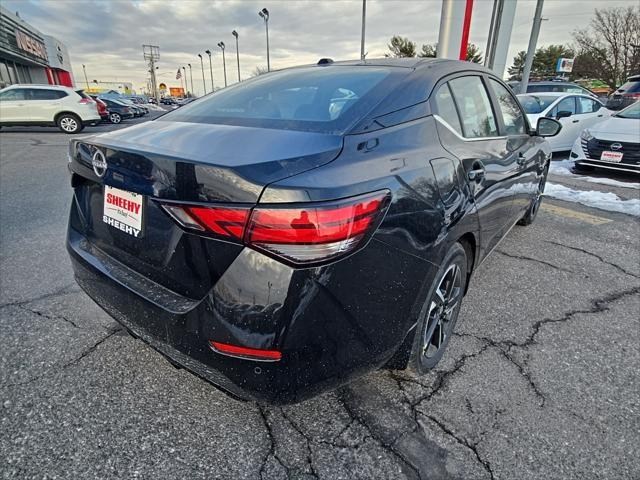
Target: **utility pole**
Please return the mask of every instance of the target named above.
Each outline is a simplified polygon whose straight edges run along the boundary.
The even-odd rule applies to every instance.
[[[224,42],[220,41],[217,45],[221,48],[223,57],[223,65],[224,79],[225,87],[227,87],[226,65],[225,52],[225,46]]]
[[[362,7],[362,12],[361,45],[361,49],[360,56],[361,60],[365,60],[365,37],[366,15],[366,0],[363,0]]]
[[[87,91],[89,88],[89,84],[86,71],[86,67],[85,64],[82,64],[84,74],[85,78],[86,85],[87,87]]]
[[[184,80],[185,88],[185,93],[189,90],[188,87],[188,81],[186,75],[186,69],[183,65],[182,67]]]
[[[536,10],[534,16],[532,29],[529,41],[528,49],[523,71],[521,82],[521,94],[527,93],[527,89],[533,61],[534,57],[540,29],[542,18],[542,9],[544,0],[537,0]]]
[[[206,50],[205,52],[208,56],[209,57],[210,71],[211,85],[211,89],[212,93],[215,91],[214,86],[213,76],[212,65],[212,58],[211,60],[212,53],[210,50]]]
[[[237,62],[238,78],[238,82],[242,81],[241,80],[240,72],[239,55],[239,43],[238,39],[239,35],[237,31],[233,29],[232,34],[236,40],[236,44]]]
[[[152,91],[153,89],[152,95],[156,100],[156,101],[159,106],[159,93],[157,87],[156,74],[155,72],[156,68],[155,63],[159,60],[160,56],[159,51],[159,46],[149,45],[143,45],[143,53],[144,59],[148,61],[148,64],[150,72]]]
[[[262,9],[262,10],[258,12],[258,15],[264,20],[266,32],[266,36],[267,58],[267,70],[270,71],[270,61],[269,40],[268,25],[269,15],[269,11],[265,8]]]
[[[189,62],[188,65],[190,72],[191,90],[192,95],[195,95],[193,83],[192,68],[191,64]]]
[[[206,95],[206,87],[204,69],[203,62],[203,58],[201,54],[198,54],[199,59],[200,57],[202,74],[203,81],[203,85],[204,95]]]

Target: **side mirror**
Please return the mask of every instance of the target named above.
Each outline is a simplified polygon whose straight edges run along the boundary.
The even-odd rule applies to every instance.
[[[559,111],[557,114],[556,118],[558,119],[570,117],[573,114],[569,111]]]
[[[562,127],[561,123],[554,119],[545,117],[538,118],[536,129],[536,135],[543,137],[552,137],[556,135],[561,131]]]

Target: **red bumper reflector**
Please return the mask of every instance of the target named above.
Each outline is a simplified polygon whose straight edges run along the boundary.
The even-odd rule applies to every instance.
[[[209,342],[214,351],[231,356],[241,358],[256,360],[276,361],[280,360],[282,356],[281,352],[274,350],[266,350],[243,347],[217,342],[210,340]]]

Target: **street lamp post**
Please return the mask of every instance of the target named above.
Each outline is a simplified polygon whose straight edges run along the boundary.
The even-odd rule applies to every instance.
[[[190,72],[191,91],[192,95],[195,95],[194,90],[193,81],[192,70],[192,66],[189,62],[188,65]]]
[[[236,42],[237,65],[238,75],[238,82],[242,81],[241,80],[240,72],[239,55],[239,46],[238,39],[239,35],[237,31],[233,29],[232,34],[235,38]]]
[[[206,50],[206,52],[205,52],[208,56],[209,57],[210,69],[211,82],[211,86],[212,94],[214,91],[213,72],[212,69],[212,61],[211,59],[212,53],[210,50]]]
[[[87,89],[89,89],[89,84],[86,72],[86,68],[85,64],[82,64],[84,74],[85,78],[85,82],[86,82]]]
[[[266,32],[266,36],[267,56],[267,70],[270,71],[270,62],[269,41],[268,26],[269,14],[268,10],[264,7],[262,10],[258,12],[258,15],[264,20]]]
[[[225,52],[225,46],[224,42],[220,41],[217,45],[221,48],[223,57],[223,64],[224,78],[225,88],[227,85],[226,67]]]
[[[206,95],[206,87],[204,70],[203,63],[203,58],[201,54],[198,54],[199,59],[200,57],[202,74],[203,81],[203,85],[204,95]]]
[[[183,65],[182,67],[183,73],[185,86],[185,90],[188,90],[188,81],[186,75],[186,69]]]

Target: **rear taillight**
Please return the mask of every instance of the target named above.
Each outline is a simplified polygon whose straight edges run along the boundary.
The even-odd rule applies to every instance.
[[[81,98],[79,102],[81,104],[90,104],[95,103],[92,99],[88,98]]]
[[[390,192],[383,191],[331,202],[308,203],[250,207],[202,206],[163,204],[163,208],[183,227],[201,232],[226,240],[240,243],[296,266],[309,266],[337,259],[353,252],[365,244],[382,220],[390,200]]]
[[[229,356],[251,360],[268,361],[279,361],[282,357],[282,352],[275,350],[269,350],[249,348],[218,342],[211,340],[209,342],[210,347],[215,351]]]

